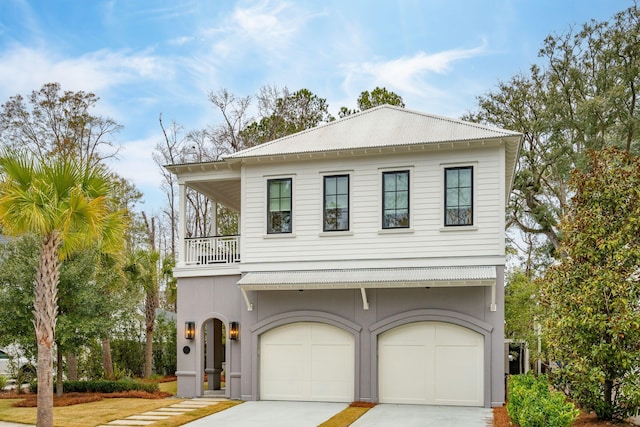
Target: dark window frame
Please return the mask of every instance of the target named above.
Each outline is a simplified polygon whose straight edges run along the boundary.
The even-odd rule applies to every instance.
[[[335,175],[327,175],[323,176],[323,232],[350,231],[350,174],[337,174]],[[336,218],[335,220],[336,228],[327,228],[329,220],[328,215],[327,200],[328,196],[335,196],[337,205],[338,196],[346,196],[347,197],[346,210],[346,228],[338,228],[340,221]],[[336,179],[336,186],[335,193],[330,195],[327,194],[327,179]],[[347,182],[346,193],[338,193],[338,184],[337,179],[346,178]],[[338,214],[338,209],[336,206],[336,217]]]
[[[474,182],[474,166],[459,166],[457,167],[449,167],[444,169],[444,227],[455,227],[474,226],[474,193],[475,189]],[[462,170],[470,170],[470,182],[469,186],[461,186],[458,175],[458,186],[449,188],[448,183],[448,171],[460,171]],[[457,189],[458,195],[461,191],[465,190],[469,191],[469,205],[460,205],[458,196],[458,203],[456,204],[449,205],[448,192],[447,191]],[[457,209],[456,222],[449,222],[450,218],[447,211]],[[458,222],[463,216],[459,214],[464,209],[468,210],[467,218],[469,220],[465,222]]]
[[[291,234],[293,231],[293,179],[289,177],[287,178],[275,178],[267,180],[267,207],[266,211],[267,215],[267,234]],[[289,184],[290,193],[289,197],[283,197],[279,194],[273,198],[271,192],[272,183],[277,182],[283,183],[288,182]],[[278,200],[280,205],[285,199],[289,199],[289,210],[271,210],[271,204],[272,200]],[[275,216],[280,217],[281,225],[286,221],[288,222],[288,227],[275,228],[273,222]],[[284,218],[288,215],[288,219]]]
[[[403,229],[410,228],[411,220],[410,202],[411,198],[410,191],[411,193],[411,174],[409,169],[404,169],[402,170],[386,171],[382,173],[382,216],[381,221],[382,229]],[[389,215],[391,212],[395,212],[395,216],[397,221],[398,213],[406,211],[406,218],[404,224],[391,224]],[[386,176],[393,176],[396,178],[395,183],[396,188],[393,190],[386,190]],[[398,200],[398,194],[406,191],[406,207],[398,208],[397,204]],[[398,175],[406,175],[406,189],[397,190]],[[387,204],[387,198],[393,195],[395,207],[391,209],[386,208]]]

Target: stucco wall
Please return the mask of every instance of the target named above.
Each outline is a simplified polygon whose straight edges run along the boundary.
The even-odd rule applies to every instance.
[[[247,400],[259,399],[258,369],[259,363],[258,354],[260,334],[287,323],[306,321],[317,321],[334,325],[354,335],[356,346],[356,371],[355,400],[378,401],[376,354],[377,334],[401,324],[427,320],[447,321],[471,328],[485,336],[485,406],[501,405],[504,400],[503,373],[503,268],[498,266],[496,297],[498,311],[490,312],[491,287],[372,289],[367,290],[369,309],[364,311],[360,289],[328,290],[303,290],[253,291],[247,293],[254,309],[249,312],[236,283],[238,276],[180,279],[178,287],[178,325],[184,325],[184,321],[196,321],[197,334],[203,322],[212,317],[220,318],[226,325],[229,321],[240,321],[240,340],[227,344],[227,396]],[[179,395],[191,396],[200,394],[195,378],[195,372],[201,368],[202,340],[197,337],[193,342],[188,342],[178,327],[178,355]],[[180,351],[184,345],[190,345],[193,351],[187,356]]]

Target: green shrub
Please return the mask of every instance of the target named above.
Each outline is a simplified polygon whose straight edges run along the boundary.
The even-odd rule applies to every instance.
[[[517,423],[522,427],[569,427],[579,414],[573,403],[569,402],[563,394],[557,391],[551,391],[546,376],[535,377],[531,374],[510,376],[508,384],[508,398],[507,411],[513,423]]]
[[[5,376],[0,374],[0,390],[4,389],[6,387],[8,380]]]
[[[150,382],[142,382],[131,380],[110,381],[104,380],[93,380],[91,381],[67,381],[63,382],[63,391],[69,393],[73,392],[86,393],[107,393],[122,392],[134,390],[139,391],[145,391],[151,393],[158,391],[159,387],[158,383]],[[37,392],[37,384],[34,383],[29,386],[33,393]]]

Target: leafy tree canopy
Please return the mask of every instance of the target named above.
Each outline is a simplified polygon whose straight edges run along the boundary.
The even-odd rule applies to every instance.
[[[339,117],[342,118],[352,114],[382,105],[388,104],[404,108],[405,105],[401,96],[391,91],[389,91],[385,88],[377,87],[370,92],[366,90],[361,93],[357,100],[358,109],[354,110],[350,110],[349,108],[342,106],[339,112]]]
[[[541,64],[532,66],[529,72],[518,75],[498,84],[496,89],[478,98],[478,109],[464,118],[522,132],[524,136],[513,193],[508,209],[508,224],[523,232],[540,235],[557,250],[562,238],[558,225],[559,220],[568,210],[571,193],[567,185],[572,169],[586,165],[585,150],[614,146],[635,154],[640,148],[640,115],[638,91],[640,84],[640,12],[636,4],[616,14],[610,21],[585,23],[581,28],[546,38],[540,51]]]
[[[27,149],[41,160],[45,160],[52,156],[73,158],[83,163],[96,164],[107,158],[115,156],[120,149],[109,138],[121,129],[120,125],[110,119],[94,115],[91,111],[95,106],[99,99],[96,95],[82,91],[62,91],[60,83],[47,83],[40,89],[31,93],[26,99],[20,95],[12,96],[0,109],[0,139],[6,147],[17,149]]]
[[[564,238],[558,251],[563,255],[557,264],[549,268],[544,278],[539,281],[542,307],[545,314],[544,329],[549,349],[549,360],[557,363],[558,368],[551,371],[557,380],[561,381],[575,401],[605,419],[622,419],[640,408],[640,390],[637,380],[637,371],[640,364],[640,159],[617,149],[611,148],[599,151],[589,151],[585,169],[574,171],[570,188],[575,194],[572,200],[572,207],[559,226]]]

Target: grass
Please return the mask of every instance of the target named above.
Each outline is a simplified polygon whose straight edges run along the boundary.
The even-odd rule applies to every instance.
[[[122,419],[132,415],[136,415],[183,401],[183,399],[161,399],[155,400],[128,398],[111,398],[99,401],[63,407],[54,407],[54,423],[56,427],[94,427],[118,419]],[[177,427],[237,405],[243,403],[239,401],[224,401],[207,407],[198,409],[151,424],[150,427]],[[36,408],[17,408],[10,405],[22,399],[0,399],[0,420],[28,424],[36,424]],[[347,427],[365,413],[370,408],[349,406],[323,423],[318,427]],[[176,394],[177,390],[177,382],[159,383],[161,391]]]
[[[159,387],[160,391],[169,393],[173,395],[177,395],[177,381],[172,381],[170,382],[163,382],[159,383]]]
[[[346,427],[350,425],[354,422],[370,409],[369,407],[357,407],[351,406],[346,408],[318,426],[319,427]]]
[[[127,398],[116,398],[70,406],[54,408],[54,423],[56,427],[93,427],[133,415],[167,406],[170,402],[165,399],[154,400]],[[0,399],[0,420],[28,424],[36,424],[36,408],[21,408],[11,407],[12,403],[21,399]],[[177,399],[175,403],[182,401]]]

